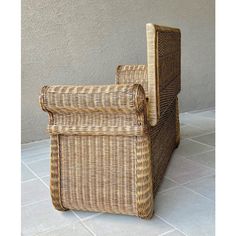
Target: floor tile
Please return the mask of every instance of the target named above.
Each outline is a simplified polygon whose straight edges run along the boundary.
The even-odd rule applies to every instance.
[[[165,234],[165,236],[184,236],[186,235],[176,230],[174,231],[173,231],[169,233]]]
[[[101,214],[103,213],[96,212],[82,211],[77,210],[79,211],[74,210],[74,212],[82,221],[90,219],[96,217]]]
[[[181,113],[179,114],[180,124],[184,125],[188,125],[191,121],[191,118],[195,116],[194,115],[190,113],[186,112],[185,113]]]
[[[210,131],[214,132],[215,130],[215,120],[213,119],[206,118],[202,117],[195,115],[197,116],[193,116],[189,122],[189,125],[195,126],[200,128],[205,131],[209,131],[210,133]]]
[[[37,179],[35,180],[24,182],[21,185],[21,199],[22,205],[26,205],[35,203],[39,201],[40,201],[51,198],[50,197],[49,190],[40,180]]]
[[[177,188],[161,193],[155,203],[155,210],[158,215],[177,228],[184,233],[190,236],[197,236],[201,235],[214,236],[214,202],[194,193],[189,190],[182,187],[177,187]]]
[[[33,171],[34,172],[40,177],[48,176],[50,172],[50,160],[48,159],[44,159],[46,160],[36,161],[38,162],[29,163],[28,165]]]
[[[199,128],[188,125],[184,125],[186,126],[182,126],[180,129],[180,135],[181,139],[190,138],[196,136],[198,136],[204,133],[205,131]]]
[[[26,168],[22,163],[21,166],[21,181],[25,181],[33,179],[34,179],[36,178],[37,177],[33,175],[32,172],[29,171],[28,168]]]
[[[185,158],[195,161],[211,168],[215,168],[215,151],[213,150],[211,151],[205,152],[200,154],[192,155]]]
[[[21,154],[22,161],[24,161],[24,163],[29,163],[41,160],[48,159],[50,158],[50,150],[48,148],[44,148],[37,151],[33,150],[32,152],[32,150],[22,151]]]
[[[202,129],[209,132],[212,131],[214,132],[215,128],[215,120],[210,118],[208,118],[201,116],[196,113],[183,113],[181,114],[180,115],[180,123],[182,124],[194,126]]]
[[[197,112],[196,115],[208,118],[215,119],[215,110],[209,110],[207,111]]]
[[[210,176],[208,177],[202,178],[201,180],[195,181],[191,183],[189,183],[185,185],[184,186],[193,190],[210,199],[214,201],[215,199],[215,176]]]
[[[66,225],[72,224],[72,223],[77,221],[78,223],[78,218],[70,211],[62,212],[58,211],[52,206],[51,201],[43,201],[39,203],[27,206],[22,208],[22,232],[24,236],[32,236],[37,235],[42,232],[55,230],[59,227],[68,226]]]
[[[196,162],[180,157],[176,158],[172,158],[167,168],[165,176],[178,183],[181,184],[187,183],[194,180],[198,179],[202,177],[207,176],[214,174],[214,170],[210,168],[204,166]]]
[[[143,220],[137,217],[133,216],[125,216],[109,214],[104,214],[87,221],[85,221],[85,224],[98,236],[108,235],[137,236],[141,236],[146,235],[150,236],[154,235],[158,235],[165,232],[174,229],[159,218],[158,217],[154,217],[150,220]]]
[[[215,146],[215,133],[211,133],[211,134],[204,135],[193,138],[192,139],[202,143],[204,143],[208,145]]]
[[[22,150],[27,150],[40,148],[45,147],[49,147],[50,145],[50,139],[43,139],[45,140],[35,141],[37,142],[32,142],[24,144],[21,145]]]
[[[50,231],[37,234],[37,236],[92,236],[92,235],[81,223],[77,222],[78,223],[71,224],[67,226],[57,229],[53,231]]]
[[[50,176],[46,176],[42,178],[42,181],[48,186],[50,186]]]
[[[166,177],[164,177],[162,181],[158,190],[158,192],[165,191],[168,189],[172,188],[176,186],[177,186],[177,184],[171,180]]]
[[[202,144],[195,142],[191,140],[186,139],[181,141],[179,147],[175,150],[175,154],[178,155],[187,157],[188,156],[204,152],[215,149],[212,147]]]

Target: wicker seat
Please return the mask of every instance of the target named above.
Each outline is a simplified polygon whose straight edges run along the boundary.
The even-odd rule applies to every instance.
[[[91,86],[72,86],[66,85],[44,86],[41,91],[40,102],[42,109],[49,113],[49,122],[48,129],[51,139],[51,172],[50,185],[52,201],[56,209],[61,210],[75,209],[76,210],[106,212],[121,214],[136,215],[142,218],[151,218],[153,214],[153,201],[173,150],[179,145],[179,120],[177,95],[180,90],[180,30],[175,28],[163,27],[152,24],[147,24],[147,65],[122,65],[117,68],[115,85]]]

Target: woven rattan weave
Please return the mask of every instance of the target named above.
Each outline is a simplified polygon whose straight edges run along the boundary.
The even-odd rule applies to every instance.
[[[177,95],[180,90],[180,31],[177,29],[147,24],[147,55],[148,61],[147,65],[128,65],[118,66],[116,74],[116,85],[92,86],[71,86],[67,85],[49,86],[44,86],[41,91],[40,102],[42,109],[49,113],[49,122],[48,129],[51,139],[51,176],[50,185],[52,201],[56,209],[61,210],[71,209],[89,211],[107,212],[121,214],[136,215],[142,218],[151,218],[153,213],[153,201],[169,160],[174,149],[179,144],[179,120]]]

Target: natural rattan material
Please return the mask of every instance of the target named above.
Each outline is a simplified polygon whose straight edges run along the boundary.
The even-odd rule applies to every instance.
[[[136,215],[143,218],[150,218],[153,213],[153,200],[174,148],[179,144],[179,127],[177,94],[179,90],[179,79],[171,76],[177,73],[163,72],[166,76],[161,83],[157,83],[155,99],[150,91],[150,83],[153,79],[149,72],[149,65],[125,65],[118,66],[116,76],[117,85],[93,86],[44,86],[41,92],[40,101],[42,109],[49,113],[49,123],[48,128],[51,138],[51,178],[50,187],[53,204],[57,210],[71,209],[89,211],[107,212],[121,214]],[[152,119],[155,110],[151,108],[155,105],[160,114],[155,125]],[[171,44],[163,42],[165,50],[171,55],[173,51]],[[156,66],[161,70],[166,71],[161,65]],[[165,28],[168,32],[172,32],[170,28]],[[176,71],[180,71],[179,67]]]
[[[146,24],[147,40],[147,56],[148,78],[148,87],[149,105],[148,103],[149,111],[148,116],[151,125],[156,125],[158,120],[165,111],[167,106],[161,107],[163,101],[168,100],[168,106],[172,102],[174,97],[179,93],[180,89],[180,68],[181,42],[180,44],[181,37],[180,30],[175,28],[165,27],[152,24]]]

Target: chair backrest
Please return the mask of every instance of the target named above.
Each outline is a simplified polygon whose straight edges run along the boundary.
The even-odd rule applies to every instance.
[[[166,110],[178,94],[180,90],[181,49],[181,34],[179,29],[175,28],[166,27],[160,26],[153,24],[149,23],[146,25],[147,47],[147,59],[148,81],[148,111],[149,121],[152,126],[156,125],[161,116]]]

